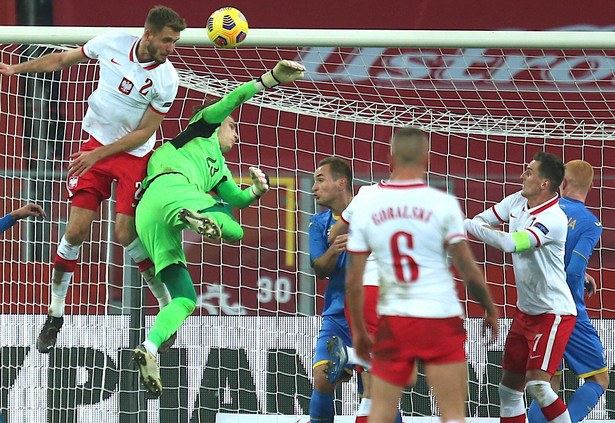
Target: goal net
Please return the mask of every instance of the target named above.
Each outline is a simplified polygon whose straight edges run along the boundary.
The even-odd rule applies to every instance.
[[[79,264],[68,292],[66,319],[54,350],[45,356],[33,348],[47,311],[51,265],[69,214],[64,181],[70,157],[87,137],[80,127],[90,93],[96,88],[97,64],[91,61],[56,73],[0,77],[0,207],[3,215],[31,201],[43,205],[47,219],[21,221],[0,237],[1,296],[0,331],[0,414],[5,422],[215,422],[307,422],[312,385],[312,356],[319,328],[326,281],[316,281],[310,266],[307,229],[309,218],[318,211],[311,192],[313,172],[321,159],[333,155],[347,160],[355,173],[355,188],[388,176],[389,139],[396,128],[414,124],[429,133],[431,144],[428,183],[454,194],[471,217],[520,188],[520,175],[536,151],[544,150],[568,160],[585,159],[595,167],[595,180],[586,204],[604,225],[603,235],[589,263],[588,271],[596,278],[600,289],[586,304],[604,344],[610,370],[615,363],[615,178],[615,115],[615,60],[593,40],[579,46],[584,34],[528,33],[434,33],[382,31],[324,32],[281,30],[252,30],[253,44],[232,51],[203,46],[202,37],[188,29],[172,60],[181,78],[179,94],[158,135],[161,143],[173,137],[188,123],[192,107],[211,97],[218,97],[272,68],[279,59],[293,59],[308,67],[304,80],[259,94],[235,112],[241,141],[225,157],[239,184],[251,183],[247,167],[257,165],[269,175],[273,189],[256,204],[235,214],[245,229],[245,238],[237,244],[203,242],[197,235],[186,230],[184,246],[198,296],[197,308],[180,329],[174,349],[159,357],[164,392],[160,400],[146,395],[130,362],[130,350],[142,341],[158,310],[154,298],[144,288],[137,269],[113,237],[114,202],[104,202],[82,249]],[[480,328],[480,308],[459,288],[467,313],[469,380],[468,418],[499,418],[498,382],[504,341],[516,299],[510,256],[476,243],[472,246],[503,316],[498,343],[484,346]],[[26,28],[0,33],[0,63],[14,63],[78,45],[95,35],[95,29],[48,29],[60,35],[20,38]],[[400,407],[406,421],[437,421],[437,406],[421,371],[416,387],[404,391]],[[349,422],[358,405],[356,378],[336,390],[336,415]],[[589,416],[591,420],[615,419],[615,391],[609,389]],[[566,401],[582,381],[565,368],[561,393]],[[261,43],[260,34],[272,35]]]

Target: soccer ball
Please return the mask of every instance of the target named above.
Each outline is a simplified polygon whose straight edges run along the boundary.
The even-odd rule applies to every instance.
[[[241,44],[246,38],[248,31],[248,23],[244,15],[238,9],[231,7],[225,7],[217,10],[211,14],[207,21],[207,33],[211,41],[217,46],[223,48],[233,48]]]

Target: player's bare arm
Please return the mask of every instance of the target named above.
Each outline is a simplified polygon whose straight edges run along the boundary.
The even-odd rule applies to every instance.
[[[352,342],[358,356],[363,360],[370,361],[370,352],[373,344],[373,340],[369,334],[365,324],[364,311],[364,299],[363,276],[368,254],[355,254],[349,253],[347,256],[346,281],[345,285],[346,301],[352,329]]]
[[[348,233],[348,227],[349,225],[341,219],[338,219],[331,229],[330,230],[328,237],[328,241],[329,243],[333,243],[336,238],[340,235],[343,235]]]
[[[10,213],[14,220],[18,220],[29,217],[46,217],[46,213],[41,206],[34,204],[29,204],[25,206],[15,210]]]
[[[588,299],[594,294],[597,292],[597,284],[595,280],[590,274],[586,273],[585,276],[585,288],[587,292],[587,297]]]
[[[336,237],[332,244],[323,255],[312,261],[312,266],[318,279],[324,279],[330,275],[334,271],[336,264],[339,255],[345,251],[348,238],[348,235],[341,235]]]
[[[8,65],[0,62],[0,75],[9,76],[16,74],[25,73],[52,72],[66,68],[78,63],[90,60],[84,54],[80,48],[77,48],[60,53],[53,53],[33,60],[18,64]]]
[[[468,244],[465,240],[448,246],[448,251],[451,256],[453,266],[457,269],[469,292],[473,299],[479,302],[486,312],[485,319],[483,323],[483,329],[485,332],[487,328],[491,328],[491,335],[489,343],[493,343],[497,339],[498,331],[498,322],[499,314],[494,304],[489,290],[487,286],[483,275],[479,268],[476,264]]]
[[[159,113],[149,108],[145,113],[139,125],[135,130],[121,138],[116,142],[102,146],[94,150],[88,151],[79,151],[71,155],[72,162],[69,166],[69,175],[81,176],[94,166],[99,161],[114,154],[132,150],[144,144],[155,132],[158,128],[163,120],[165,115]]]

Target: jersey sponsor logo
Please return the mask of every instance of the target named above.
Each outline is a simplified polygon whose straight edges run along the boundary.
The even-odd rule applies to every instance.
[[[122,65],[118,62],[114,60],[116,59],[112,58],[111,57],[110,62],[114,64],[119,65],[121,66]]]
[[[130,91],[131,93],[133,87],[133,83],[129,80],[127,78],[123,78],[118,88],[120,92],[126,95],[130,94]]]
[[[539,229],[545,235],[547,235],[549,231],[548,228],[541,223],[540,222],[536,222],[533,226]]]

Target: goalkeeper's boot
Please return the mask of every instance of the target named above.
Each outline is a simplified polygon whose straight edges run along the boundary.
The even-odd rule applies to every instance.
[[[222,237],[221,229],[215,221],[209,216],[186,209],[181,209],[178,213],[179,220],[183,222],[192,230],[211,240],[216,240]]]
[[[198,212],[206,215],[215,221],[221,229],[221,235],[222,239],[228,242],[235,242],[240,240],[244,237],[244,232],[240,225],[233,216],[231,205],[226,205],[219,203],[204,210],[200,210]]]
[[[327,379],[332,383],[336,383],[344,373],[345,367],[348,363],[348,358],[345,344],[338,336],[332,336],[327,342],[327,349],[332,359],[328,362],[325,372],[327,375]]]
[[[37,339],[36,343],[36,347],[39,352],[44,353],[49,353],[51,349],[55,346],[57,339],[57,335],[63,324],[63,316],[55,317],[48,315],[45,323]]]
[[[168,352],[175,342],[177,338],[177,332],[174,332],[170,337],[159,346],[158,351],[159,354],[163,354],[167,352]]]
[[[156,396],[160,396],[162,393],[162,386],[160,378],[159,369],[154,356],[146,350],[146,348],[142,344],[132,351],[132,359],[137,366],[140,373],[141,380],[145,388],[151,393]]]

